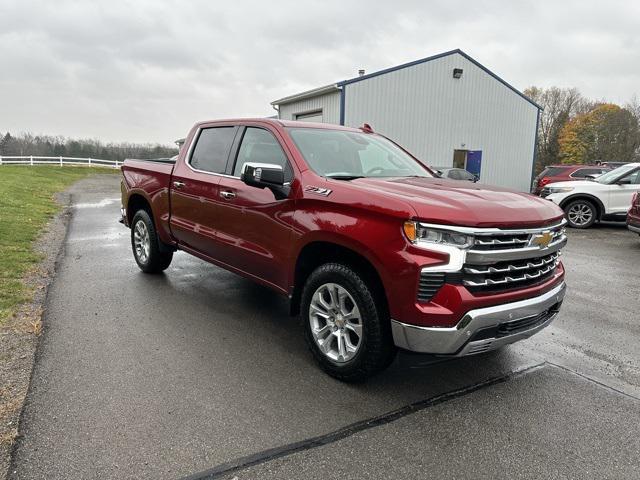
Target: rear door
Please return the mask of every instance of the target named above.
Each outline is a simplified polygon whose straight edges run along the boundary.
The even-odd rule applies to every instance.
[[[222,261],[250,275],[261,279],[283,290],[287,289],[286,267],[289,259],[292,216],[295,210],[295,202],[291,198],[277,200],[271,190],[247,186],[240,179],[243,165],[248,162],[281,165],[285,172],[285,182],[293,181],[293,171],[289,160],[278,139],[277,132],[264,126],[249,125],[241,128],[238,145],[234,153],[227,176],[221,178],[217,200],[217,225],[219,246]]]
[[[184,160],[177,163],[172,176],[171,193],[171,215],[170,224],[173,235],[181,245],[185,246],[215,259],[219,255],[216,239],[216,205],[219,190],[218,185],[227,168],[229,156],[238,127],[233,125],[211,125],[201,127],[196,133]]]

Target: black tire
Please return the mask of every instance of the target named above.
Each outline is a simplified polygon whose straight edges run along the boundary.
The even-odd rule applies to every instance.
[[[593,202],[585,199],[578,199],[568,203],[564,208],[565,214],[568,224],[571,228],[584,229],[589,228],[596,222],[598,211]],[[582,212],[579,216],[578,212]]]
[[[384,304],[376,300],[371,288],[360,274],[349,266],[335,263],[329,263],[321,266],[312,272],[304,285],[301,302],[301,319],[303,323],[306,342],[316,361],[325,372],[341,381],[350,382],[361,382],[386,368],[394,359],[396,351],[392,338],[389,315]],[[350,294],[360,312],[360,323],[362,327],[360,342],[354,357],[344,362],[334,361],[322,352],[312,332],[310,309],[313,296],[319,288],[327,284],[337,284]]]
[[[131,225],[131,242],[133,254],[137,264],[144,273],[155,274],[162,272],[168,268],[172,260],[173,252],[165,247],[161,249],[161,245],[152,219],[146,210],[138,210],[134,216]],[[136,242],[135,238],[137,225],[141,221],[148,234],[148,254],[141,255],[136,247]]]

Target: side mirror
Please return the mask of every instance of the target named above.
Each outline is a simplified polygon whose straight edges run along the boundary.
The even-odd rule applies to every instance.
[[[273,192],[275,197],[279,200],[288,197],[290,189],[288,185],[285,185],[284,171],[282,166],[273,164],[255,163],[248,162],[244,164],[240,178],[246,185],[263,189],[268,188]]]
[[[621,185],[626,185],[631,184],[631,179],[629,178],[623,178],[616,181],[616,184]]]
[[[473,178],[473,182],[475,183],[479,181],[480,178],[479,175],[475,174]]]

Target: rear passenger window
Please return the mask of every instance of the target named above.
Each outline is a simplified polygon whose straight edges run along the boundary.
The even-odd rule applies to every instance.
[[[202,129],[196,143],[190,162],[191,166],[196,169],[214,173],[225,173],[227,160],[234,137],[235,133],[235,127],[214,127]]]
[[[585,169],[581,169],[577,170],[571,174],[572,177],[577,178],[583,178],[587,176],[588,175],[596,174],[600,174],[602,173],[602,169],[594,168],[583,168]]]
[[[251,127],[247,127],[243,136],[242,142],[239,149],[235,165],[233,175],[237,177],[241,175],[243,167],[245,163],[258,163],[280,165],[284,171],[285,182],[290,182],[292,178],[292,172],[286,157],[277,139],[269,131],[259,128]]]

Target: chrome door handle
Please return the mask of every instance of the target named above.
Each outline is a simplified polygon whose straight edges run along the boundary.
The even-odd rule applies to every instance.
[[[220,194],[223,198],[228,199],[232,199],[236,197],[236,195],[234,192],[230,191],[221,191]]]
[[[174,188],[179,189],[183,188],[185,186],[185,182],[175,181],[173,183]]]

